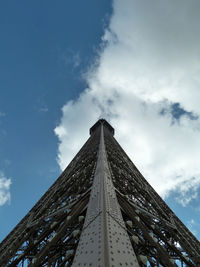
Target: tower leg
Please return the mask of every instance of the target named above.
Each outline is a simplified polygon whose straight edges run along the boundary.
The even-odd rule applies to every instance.
[[[139,265],[128,235],[126,229],[122,216],[112,181],[110,171],[108,165],[104,142],[103,126],[101,126],[101,136],[98,155],[98,158],[95,175],[85,221],[72,266],[93,266],[106,267],[129,266],[139,267]]]

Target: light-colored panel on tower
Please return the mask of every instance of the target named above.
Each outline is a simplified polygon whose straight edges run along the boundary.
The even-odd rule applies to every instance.
[[[139,265],[129,238],[121,213],[112,181],[108,165],[104,143],[103,124],[101,127],[101,137],[97,165],[93,184],[86,217],[84,225],[74,259],[72,267],[81,266],[107,267],[130,266],[138,267]]]

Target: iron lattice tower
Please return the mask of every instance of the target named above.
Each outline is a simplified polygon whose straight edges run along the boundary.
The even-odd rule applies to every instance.
[[[0,245],[0,266],[92,266],[96,267],[141,266],[200,266],[200,243],[184,225],[154,190],[144,178],[114,138],[114,128],[101,118],[90,130],[90,137],[69,165],[55,182],[30,211],[3,241]]]

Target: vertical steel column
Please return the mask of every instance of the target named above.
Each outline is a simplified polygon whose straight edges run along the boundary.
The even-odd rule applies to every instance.
[[[131,266],[138,267],[139,265],[126,230],[126,228],[121,213],[112,181],[108,165],[104,142],[103,123],[101,125],[101,133],[97,164],[95,175],[85,221],[78,246],[76,252],[72,266],[74,267],[79,266],[111,267],[124,266]]]

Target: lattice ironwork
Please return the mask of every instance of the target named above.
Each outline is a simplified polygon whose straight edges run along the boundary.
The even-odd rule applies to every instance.
[[[177,217],[143,177],[114,138],[114,128],[103,119],[97,122],[90,130],[91,136],[63,173],[23,219],[3,241],[0,245],[0,266],[100,266],[200,266],[200,243]]]

